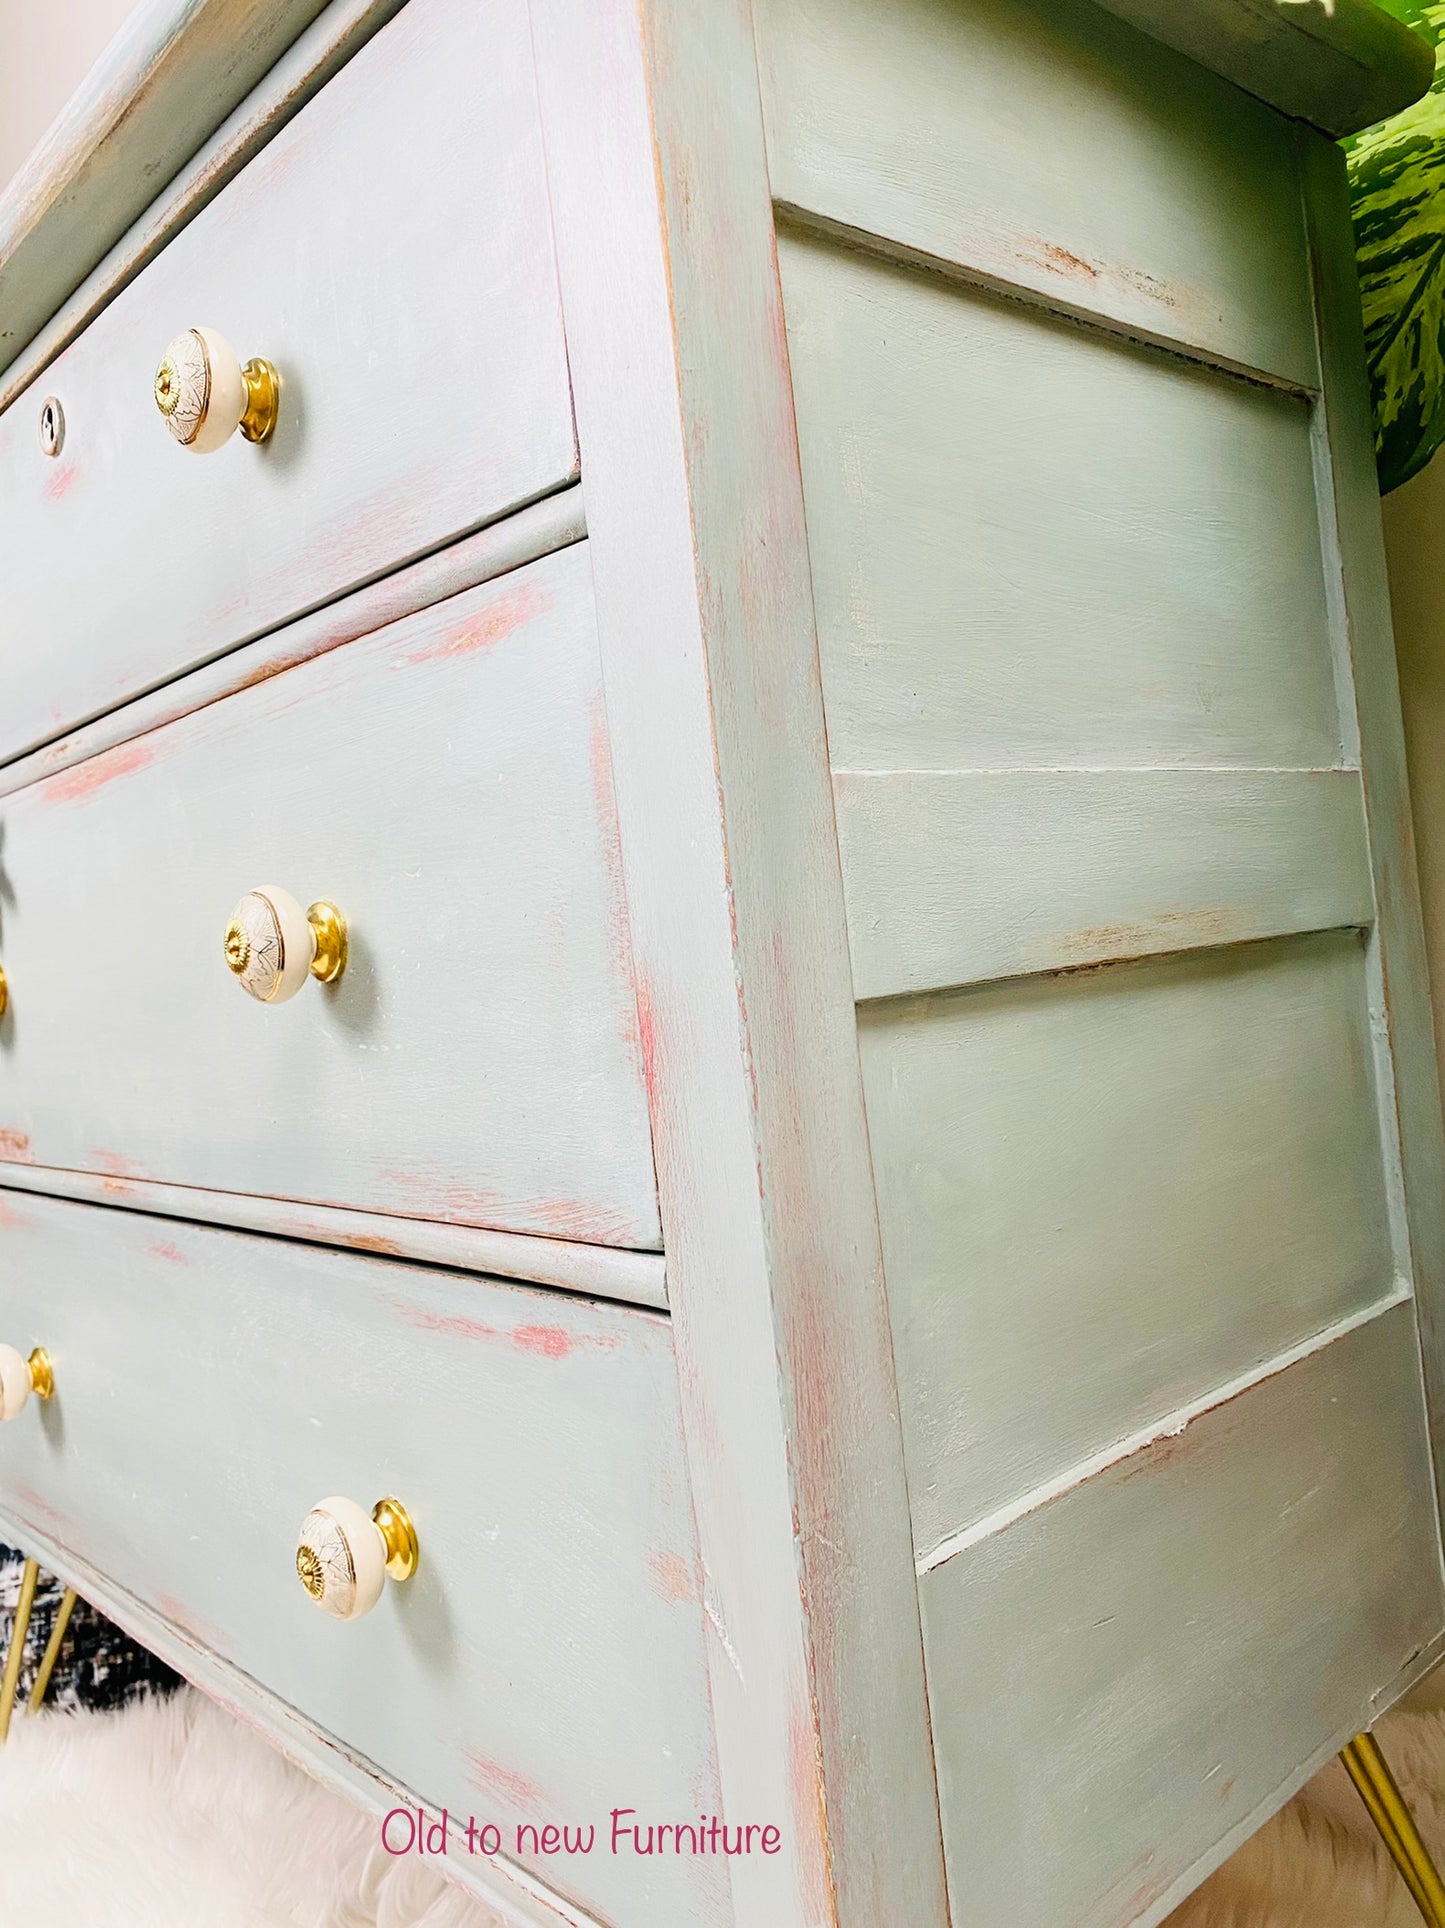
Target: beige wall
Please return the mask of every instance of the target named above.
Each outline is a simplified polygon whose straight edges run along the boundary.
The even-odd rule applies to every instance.
[[[1443,452],[1417,477],[1385,498],[1383,512],[1408,758],[1410,787],[1436,1026],[1437,1056],[1445,1039],[1445,456]]]
[[[1437,1046],[1445,1085],[1445,884],[1445,455],[1439,456],[1415,479],[1384,498],[1383,513],[1407,746],[1412,809],[1431,979]],[[1445,1711],[1445,1667],[1443,1663],[1412,1691],[1405,1704],[1417,1710]]]
[[[136,0],[0,0],[0,189],[8,183],[128,15],[135,10]]]

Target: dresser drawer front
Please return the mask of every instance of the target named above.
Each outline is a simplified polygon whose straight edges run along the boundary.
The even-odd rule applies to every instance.
[[[552,248],[525,0],[411,0],[0,418],[0,577],[6,585],[8,646],[0,667],[0,755],[11,754],[559,485],[578,471]],[[241,355],[266,357],[281,373],[280,415],[270,441],[195,455],[170,437],[153,400],[154,373],[169,342],[192,326],[216,328]],[[42,405],[52,396],[64,410],[64,441],[56,457],[41,448]]]
[[[663,1316],[373,1259],[43,1198],[0,1195],[0,1338],[48,1348],[57,1392],[0,1429],[0,1512],[92,1565],[431,1805],[497,1822],[513,1846],[517,1822],[598,1825],[597,1850],[548,1862],[545,1878],[633,1928],[720,1921],[704,1864],[612,1857],[608,1817],[614,1805],[681,1819],[716,1804],[697,1574],[669,1324]],[[395,1496],[413,1517],[421,1556],[414,1579],[391,1582],[367,1617],[343,1624],[315,1607],[296,1578],[297,1533],[311,1506],[336,1493],[365,1506]]]
[[[48,1166],[649,1249],[660,1243],[649,1122],[619,863],[586,545],[576,545],[251,687],[15,793],[0,803],[4,958],[12,1006],[0,1026],[0,1156]],[[222,951],[232,905],[254,885],[338,904],[349,924],[349,959],[339,983],[308,982],[293,1002],[262,1005],[237,988]]]

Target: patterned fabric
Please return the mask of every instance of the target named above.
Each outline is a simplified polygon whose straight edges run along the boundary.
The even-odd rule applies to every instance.
[[[184,1683],[171,1669],[82,1600],[76,1600],[45,1701],[46,1708],[112,1710],[150,1694],[171,1692]],[[31,1616],[16,1705],[24,1704],[52,1630],[64,1591],[63,1584],[42,1570]],[[0,1546],[0,1651],[8,1651],[22,1580],[24,1554]]]

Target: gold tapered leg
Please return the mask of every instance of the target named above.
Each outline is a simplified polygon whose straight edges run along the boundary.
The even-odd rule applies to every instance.
[[[3,1673],[0,1679],[0,1744],[7,1737],[15,1700],[38,1579],[38,1562],[27,1559],[24,1564],[20,1593]]]
[[[76,1595],[73,1589],[67,1589],[63,1595],[27,1704],[28,1713],[35,1713],[41,1706],[60,1653],[65,1633],[76,1602]]]
[[[1428,1928],[1445,1928],[1445,1887],[1418,1832],[1411,1813],[1372,1734],[1361,1733],[1341,1751],[1341,1759],[1389,1851]]]

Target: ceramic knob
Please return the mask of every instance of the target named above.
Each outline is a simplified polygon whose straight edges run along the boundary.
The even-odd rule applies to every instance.
[[[178,335],[167,349],[155,376],[154,393],[157,406],[175,440],[195,452],[211,452],[221,447],[238,428],[247,441],[264,443],[274,428],[279,406],[279,378],[271,363],[255,358],[242,366],[232,346],[214,330],[198,326]]]
[[[23,1411],[32,1393],[43,1400],[48,1400],[54,1393],[54,1381],[50,1358],[43,1348],[35,1348],[27,1358],[10,1345],[0,1345],[0,1422],[12,1420]]]
[[[418,1562],[417,1534],[405,1510],[396,1499],[380,1500],[370,1515],[351,1499],[335,1496],[318,1503],[302,1523],[296,1555],[297,1574],[308,1595],[327,1612],[345,1621],[360,1618],[378,1604],[388,1575],[399,1583],[412,1577]]]
[[[320,900],[304,910],[295,898],[279,887],[264,884],[248,892],[235,906],[225,933],[224,954],[228,966],[248,994],[262,1002],[279,1003],[293,997],[311,976],[327,984],[342,976],[347,958],[346,922],[334,904]]]

